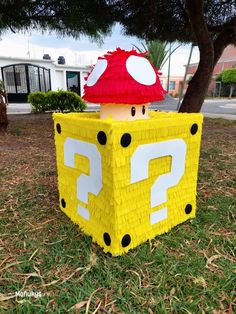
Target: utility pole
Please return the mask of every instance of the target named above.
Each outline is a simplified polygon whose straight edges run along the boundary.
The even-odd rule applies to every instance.
[[[170,73],[171,59],[171,44],[170,42],[169,51],[168,66],[168,70],[167,85],[167,95],[169,92],[169,87],[170,77]]]

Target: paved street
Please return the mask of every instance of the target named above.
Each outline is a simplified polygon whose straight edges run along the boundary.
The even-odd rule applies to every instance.
[[[206,99],[202,107],[201,112],[211,113],[218,114],[235,114],[236,116],[236,99],[229,100],[227,99]],[[170,97],[168,97],[165,101],[157,103],[156,107],[155,109],[159,108],[160,109],[169,111],[176,110],[177,108],[178,100]],[[155,106],[151,106],[152,109]]]
[[[201,111],[205,116],[218,117],[223,117],[227,119],[231,119],[236,120],[236,99],[231,100],[225,99],[207,99],[204,103]],[[168,111],[176,111],[177,107],[178,100],[168,96],[165,100],[161,102],[154,103],[149,107],[153,110],[158,109]],[[8,114],[23,114],[31,112],[31,108],[30,104],[26,103],[20,104],[9,104],[7,108]],[[88,111],[99,111],[99,105],[91,104],[88,107]]]

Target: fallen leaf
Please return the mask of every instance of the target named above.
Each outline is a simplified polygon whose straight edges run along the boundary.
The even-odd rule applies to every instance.
[[[174,295],[176,293],[176,289],[177,288],[173,287],[170,292],[170,295]]]
[[[214,255],[209,258],[207,258],[207,260],[206,267],[213,266],[217,268],[218,268],[218,265],[217,265],[213,263],[212,262],[217,259],[223,256],[219,255]]]
[[[207,284],[205,279],[201,276],[199,277],[194,278],[193,282],[198,285],[202,286],[203,287],[207,287]]]
[[[7,296],[5,296],[2,294],[0,294],[0,302],[14,298],[15,298],[15,293],[13,294],[11,294]]]
[[[82,301],[76,304],[69,309],[69,311],[72,310],[78,310],[85,306],[86,305],[88,301],[86,300],[87,301]]]

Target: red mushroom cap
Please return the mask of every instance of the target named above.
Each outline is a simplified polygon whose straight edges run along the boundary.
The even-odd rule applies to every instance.
[[[99,57],[97,63],[88,76],[86,85],[84,87],[85,92],[83,98],[87,101],[97,103],[135,104],[142,104],[154,101],[163,100],[163,95],[167,92],[161,87],[157,69],[155,69],[148,59],[144,57],[145,53],[139,53],[135,50],[127,51],[118,48],[113,52],[109,52],[103,57]]]

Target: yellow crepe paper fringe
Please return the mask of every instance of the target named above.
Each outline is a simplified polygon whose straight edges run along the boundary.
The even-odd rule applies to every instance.
[[[103,248],[105,252],[109,252],[113,255],[120,255],[143,242],[167,231],[190,218],[195,217],[196,207],[196,189],[202,125],[203,118],[201,114],[150,112],[150,119],[125,122],[114,121],[110,119],[101,120],[98,113],[72,113],[66,114],[54,113],[55,136],[60,204],[62,211],[88,235]],[[151,188],[156,179],[162,174],[170,172],[171,162],[170,155],[149,161],[149,178],[133,184],[130,183],[130,158],[139,145],[166,141],[173,139],[183,139],[187,146],[185,169],[185,173],[177,185],[169,188],[167,192],[167,202],[151,209],[150,200]],[[64,165],[64,144],[67,137],[90,143],[95,144],[100,152],[102,164],[102,189],[97,196],[89,192],[88,205],[77,199],[77,179],[82,174],[90,175],[89,162],[85,156],[76,155],[75,167],[73,168]],[[168,218],[154,225],[150,225],[150,214],[164,207],[168,207]],[[122,147],[120,143],[121,137],[125,133],[129,133],[133,139],[128,147]],[[90,216],[89,222],[77,213],[78,204],[89,210]],[[97,135],[99,131],[105,132],[107,139],[106,145],[101,145],[97,139]],[[198,128],[196,134],[191,134],[191,128],[196,123]],[[186,214],[185,209],[189,203],[192,207],[191,212]],[[128,245],[124,247],[121,242],[125,235]],[[104,240],[104,234],[109,234],[110,243]],[[60,124],[60,133],[57,131]]]

